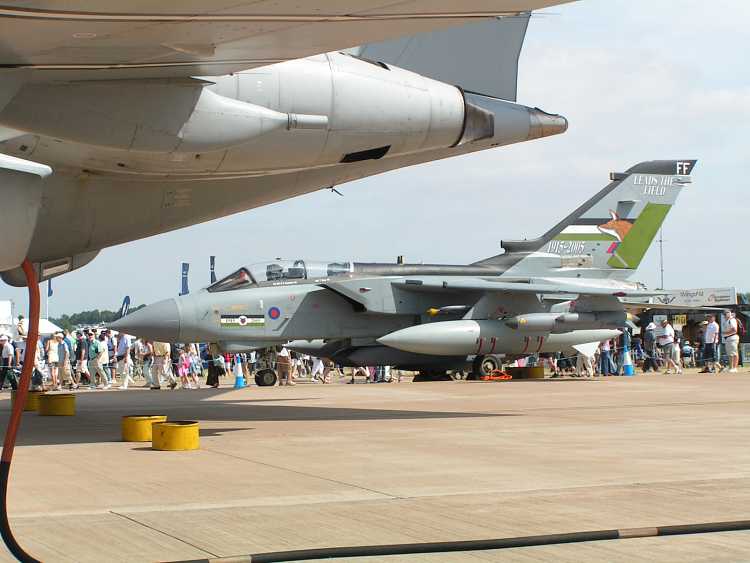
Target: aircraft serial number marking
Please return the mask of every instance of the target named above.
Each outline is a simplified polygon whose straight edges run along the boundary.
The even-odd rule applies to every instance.
[[[585,249],[585,241],[562,241],[554,240],[549,242],[548,253],[563,255],[567,255],[582,254]]]

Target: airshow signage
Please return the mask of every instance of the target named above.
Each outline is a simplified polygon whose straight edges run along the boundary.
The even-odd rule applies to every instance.
[[[737,304],[737,292],[736,287],[727,287],[723,288],[707,288],[672,290],[670,294],[653,297],[653,304],[659,303],[672,306],[701,307],[707,307],[730,306]]]

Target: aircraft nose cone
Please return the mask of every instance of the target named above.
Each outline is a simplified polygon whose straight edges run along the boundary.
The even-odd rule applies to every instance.
[[[171,298],[155,303],[137,311],[133,312],[111,324],[112,329],[143,338],[164,342],[174,342],[179,341],[180,325],[180,312],[176,300]]]
[[[535,139],[564,133],[568,128],[568,120],[564,117],[560,115],[547,113],[537,108],[529,109],[530,128],[529,126],[529,139]]]

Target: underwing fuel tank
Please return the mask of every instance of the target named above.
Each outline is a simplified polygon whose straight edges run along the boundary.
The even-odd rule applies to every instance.
[[[530,335],[508,327],[504,321],[490,320],[455,320],[417,325],[393,332],[378,339],[381,344],[408,352],[444,356],[491,354],[531,354],[539,352],[552,352],[575,345],[605,340],[618,337],[621,333],[614,329],[577,330],[561,333],[538,332]]]
[[[517,316],[504,321],[507,327],[525,332],[566,332],[572,330],[618,328],[625,326],[627,319],[627,313],[623,311],[607,311],[603,312],[575,313],[535,313]]]

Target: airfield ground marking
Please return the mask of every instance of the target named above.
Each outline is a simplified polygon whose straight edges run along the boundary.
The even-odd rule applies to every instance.
[[[124,514],[109,510],[108,513],[122,518],[136,524],[171,538],[194,548],[215,558],[220,556],[206,549],[192,543],[180,537],[176,536],[158,528],[135,519]]]
[[[365,487],[355,484],[305,472],[285,467],[240,456],[203,447],[202,451],[208,451],[212,453],[225,456],[239,460],[257,464],[267,467],[289,472],[303,476],[317,479],[373,493],[395,500],[403,499],[404,497],[381,491]]]

